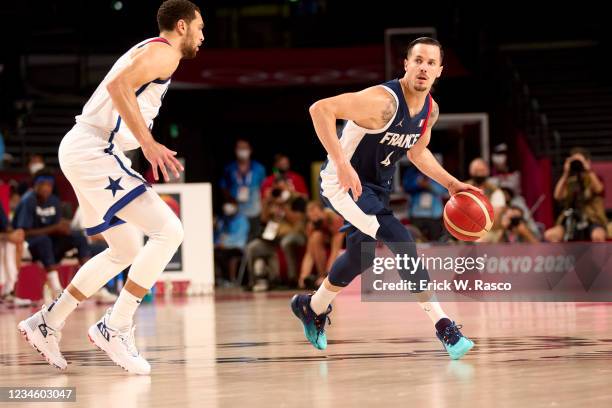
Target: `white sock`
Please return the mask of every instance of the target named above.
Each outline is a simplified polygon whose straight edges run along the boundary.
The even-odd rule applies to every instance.
[[[62,290],[62,287],[59,278],[58,271],[54,270],[47,273],[47,282],[52,290],[57,292]]]
[[[111,314],[107,323],[112,329],[123,331],[130,328],[132,324],[134,315],[141,301],[141,299],[133,295],[124,288],[120,293],[120,294],[112,309]]]
[[[441,307],[439,302],[435,301],[435,298],[432,298],[432,300],[425,302],[418,302],[419,306],[423,309],[435,325],[441,318],[449,318],[444,312]]]
[[[76,309],[79,303],[77,299],[72,296],[67,290],[64,290],[58,299],[47,308],[45,314],[45,322],[52,328],[59,328],[70,313]]]
[[[329,305],[339,292],[331,291],[325,287],[325,280],[319,288],[311,298],[310,306],[313,311],[318,315],[326,312]]]

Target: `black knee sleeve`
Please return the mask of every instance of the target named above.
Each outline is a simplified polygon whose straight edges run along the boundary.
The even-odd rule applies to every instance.
[[[393,253],[401,256],[405,255],[416,260],[418,256],[416,249],[416,244],[411,234],[401,222],[392,215],[377,215],[377,217],[380,227],[376,234],[377,239],[383,242]],[[408,281],[416,282],[417,289],[422,281],[430,281],[429,275],[422,263],[418,263],[417,269],[409,268],[407,269],[399,268],[398,272],[401,278]],[[418,293],[423,292],[420,290],[414,290],[413,293]]]
[[[374,245],[361,245],[364,243],[375,243],[374,239],[353,227],[353,230],[348,232],[346,240],[346,251],[334,262],[328,275],[328,279],[331,284],[335,286],[344,287],[348,286],[353,279],[367,269],[373,264],[375,255],[374,250]]]

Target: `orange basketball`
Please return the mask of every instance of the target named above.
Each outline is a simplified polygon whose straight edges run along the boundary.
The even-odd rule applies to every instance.
[[[445,205],[443,215],[445,227],[455,238],[465,241],[474,241],[485,235],[492,228],[494,215],[492,207],[487,197],[481,193],[474,191],[462,191],[453,195]]]

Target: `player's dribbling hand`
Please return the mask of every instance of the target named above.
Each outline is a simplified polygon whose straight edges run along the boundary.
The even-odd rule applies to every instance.
[[[347,160],[336,165],[337,169],[337,174],[339,182],[341,187],[344,192],[348,192],[350,189],[354,201],[357,201],[362,193],[362,188],[360,180],[358,174],[352,166]]]
[[[449,184],[448,188],[447,188],[451,196],[458,192],[463,191],[475,191],[481,193],[483,193],[483,191],[475,186],[455,180]]]
[[[158,167],[167,183],[170,180],[167,171],[167,166],[177,179],[180,175],[179,170],[184,172],[184,169],[180,162],[175,158],[177,152],[171,150],[159,143],[153,141],[141,147],[141,148],[146,159],[151,163],[154,178],[157,182],[159,179]]]

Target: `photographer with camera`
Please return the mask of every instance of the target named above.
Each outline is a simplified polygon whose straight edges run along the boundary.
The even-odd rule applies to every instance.
[[[274,156],[274,161],[273,174],[265,178],[261,186],[261,193],[262,197],[265,197],[273,187],[275,181],[279,178],[284,179],[288,184],[291,190],[306,197],[309,195],[308,189],[303,177],[299,174],[291,170],[291,165],[289,157],[283,153],[279,153]]]
[[[584,148],[575,148],[570,151],[570,156],[565,160],[563,173],[556,185],[554,192],[554,199],[561,204],[563,209],[561,214],[558,218],[555,226],[547,230],[544,234],[546,241],[553,242],[589,240],[595,242],[602,242],[606,240],[605,226],[607,222],[603,199],[604,186],[600,179],[591,169],[590,155]]]
[[[333,263],[340,254],[344,242],[345,234],[339,230],[343,225],[344,219],[332,210],[324,207],[321,201],[312,201],[308,203],[306,212],[308,221],[306,228],[307,241],[306,248],[306,252],[302,261],[298,283],[298,287],[302,289],[319,287],[324,278],[325,278]]]
[[[494,227],[498,227],[501,214],[507,203],[503,191],[494,184],[490,176],[490,168],[486,161],[482,158],[479,157],[472,160],[469,165],[469,171],[470,179],[465,182],[482,190],[485,195],[489,200],[493,208],[494,214]]]
[[[298,259],[297,250],[305,245],[306,241],[305,232],[305,222],[306,200],[302,195],[295,192],[292,187],[282,175],[277,175],[272,188],[268,190],[263,200],[261,220],[265,227],[260,237],[255,239],[248,244],[246,249],[247,261],[250,272],[250,285],[253,291],[267,291],[271,283],[280,282],[279,266],[276,254],[277,248],[280,246],[287,264],[287,270],[288,280],[294,284],[297,280]]]
[[[523,209],[517,206],[509,206],[502,210],[500,218],[500,223],[499,227],[489,232],[485,237],[482,242],[495,243],[537,243],[539,241],[535,233],[529,228]]]

